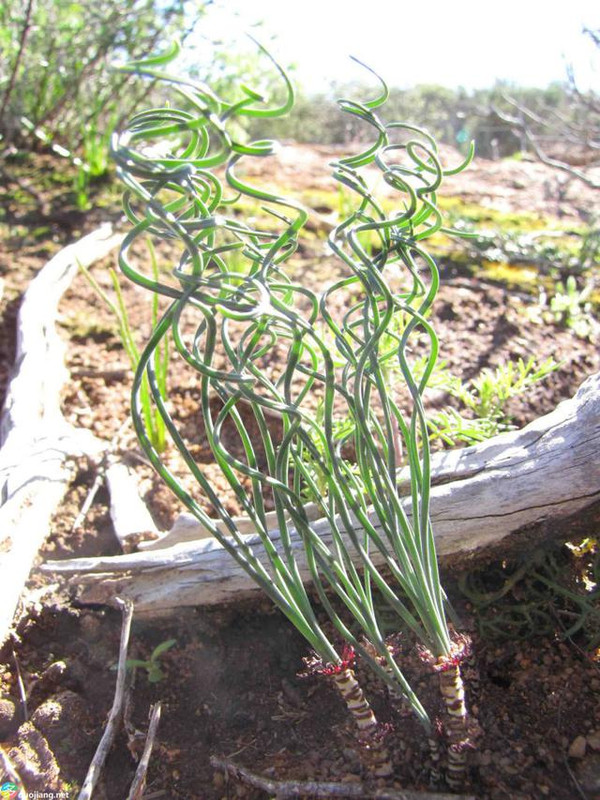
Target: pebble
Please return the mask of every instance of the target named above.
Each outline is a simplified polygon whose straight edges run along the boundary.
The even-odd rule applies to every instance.
[[[342,753],[347,762],[354,763],[360,760],[357,751],[351,748],[347,747],[342,749]]]
[[[225,784],[225,779],[223,773],[220,771],[215,771],[213,778],[213,786],[217,789],[222,789]]]
[[[63,661],[57,661],[50,664],[42,673],[36,684],[38,687],[42,685],[46,686],[60,683],[61,680],[67,671],[67,664]]]
[[[580,735],[575,738],[571,743],[568,749],[568,757],[575,759],[582,759],[585,755],[587,744],[586,737]]]
[[[59,768],[55,758],[45,738],[34,726],[30,721],[21,725],[18,731],[18,741],[16,746],[8,753],[23,781],[31,791],[44,791],[55,788],[58,782]]]
[[[84,614],[80,620],[80,626],[85,635],[90,641],[94,641],[98,639],[102,633],[102,624],[101,620],[91,614]]]
[[[0,701],[0,739],[7,739],[15,732],[18,727],[16,704],[8,698],[2,698]]]
[[[587,743],[591,749],[596,751],[600,751],[600,732],[596,731],[592,731],[586,738]]]
[[[576,777],[584,792],[589,793],[595,797],[597,797],[600,790],[600,756],[593,753],[578,763],[575,769]]]

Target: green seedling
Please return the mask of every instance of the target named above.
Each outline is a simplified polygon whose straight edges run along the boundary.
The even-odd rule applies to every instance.
[[[79,263],[79,268],[87,281],[117,320],[119,337],[133,370],[137,369],[140,359],[140,352],[135,339],[117,273],[111,268],[109,272],[116,299],[111,298],[94,277],[88,268]],[[166,449],[166,432],[163,420],[152,404],[148,380],[144,378],[140,390],[141,404],[148,434],[156,450],[161,453]],[[166,397],[166,383],[169,365],[169,343],[166,339],[154,353],[154,364],[157,386],[163,397]],[[153,277],[158,280],[158,265],[155,251],[151,241],[147,240]],[[157,324],[159,315],[158,294],[152,297],[151,318],[153,328]]]
[[[508,361],[494,369],[486,368],[475,378],[465,383],[449,374],[438,380],[437,386],[459,401],[473,416],[474,420],[466,420],[460,413],[447,409],[433,415],[430,420],[433,434],[452,444],[456,441],[472,442],[484,440],[510,428],[510,417],[507,407],[510,400],[526,393],[537,383],[543,380],[561,366],[550,357],[539,365],[532,357],[525,361],[521,357],[516,361]]]
[[[148,660],[130,659],[126,660],[126,667],[133,669],[142,669],[146,671],[147,677],[149,683],[158,683],[166,677],[159,659],[176,644],[176,639],[170,639],[162,642],[153,650]]]
[[[582,289],[578,289],[577,280],[573,275],[569,275],[564,282],[560,281],[556,283],[554,294],[550,299],[549,304],[550,315],[555,322],[572,330],[580,338],[591,338],[598,330],[598,322],[594,319],[592,306],[589,300],[593,287],[593,282],[589,281]]]

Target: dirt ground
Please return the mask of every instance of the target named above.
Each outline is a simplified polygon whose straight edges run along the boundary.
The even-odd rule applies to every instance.
[[[226,776],[210,764],[211,756],[226,757],[268,779],[331,781],[352,784],[367,779],[357,742],[342,704],[325,678],[299,678],[308,649],[302,637],[264,600],[241,607],[181,610],[176,619],[134,619],[130,657],[147,660],[156,646],[173,639],[175,643],[160,657],[161,679],[152,683],[145,669],[136,669],[124,725],[110,754],[95,798],[110,800],[126,797],[135,771],[151,704],[162,702],[162,715],[144,797],[171,800],[263,799],[273,794]],[[448,574],[445,586],[466,630],[473,638],[473,655],[465,671],[468,704],[481,732],[469,759],[467,793],[482,800],[600,798],[600,672],[597,654],[600,620],[592,603],[580,603],[569,596],[594,592],[586,583],[597,568],[594,548],[573,551],[559,543],[546,552],[528,554],[529,562],[497,562],[472,575]],[[122,617],[113,608],[81,607],[60,587],[32,608],[0,655],[0,740],[30,792],[66,792],[76,797],[103,730],[113,697]],[[557,324],[535,324],[527,310],[534,308],[538,298],[524,287],[488,280],[453,262],[441,260],[442,283],[434,318],[447,368],[465,381],[510,359],[534,357],[539,363],[552,356],[562,367],[508,406],[513,425],[520,426],[553,409],[559,401],[571,396],[586,376],[600,369],[598,345]],[[113,319],[80,274],[63,300],[60,320],[71,378],[62,397],[66,419],[111,441],[128,415],[131,374]],[[480,162],[467,174],[449,181],[447,194],[503,212],[526,210],[576,224],[587,218],[595,198],[539,164],[524,162]],[[119,220],[115,209],[96,210],[62,224],[47,201],[44,218],[53,234],[35,243],[20,230],[35,225],[33,211],[24,219],[6,198],[15,232],[0,242],[0,273],[3,279],[0,387],[4,391],[14,353],[14,324],[21,292],[54,250],[107,217]],[[119,553],[111,526],[106,492],[102,487],[83,523],[73,532],[72,525],[96,476],[95,467],[82,461],[39,560]],[[425,738],[413,718],[394,712],[383,689],[364,673],[365,685],[379,718],[387,725],[395,772],[387,787],[428,791],[429,757]],[[329,189],[319,169],[336,154],[328,148],[304,148],[292,160],[286,147],[273,171],[280,184],[290,180],[299,192],[316,193]],[[140,463],[132,432],[120,433],[119,446],[131,454],[158,527],[167,529],[181,509],[149,468]],[[423,670],[408,635],[402,645],[406,670],[434,717],[439,711],[435,677]],[[172,373],[179,423],[190,428],[198,417],[193,375]],[[327,282],[336,274],[317,237],[304,244],[297,270],[311,266],[311,279]],[[142,340],[148,334],[148,299],[121,281],[132,324]],[[545,594],[540,577],[551,573],[564,593]],[[108,260],[95,266],[92,274],[108,289]],[[201,461],[209,448],[195,428],[196,457]],[[34,571],[30,588],[39,588],[47,580]],[[573,614],[585,619],[578,631],[570,632]],[[235,512],[235,500],[222,485],[224,501]],[[328,219],[335,209],[319,207],[319,219]],[[216,470],[206,463],[207,474],[220,486]]]

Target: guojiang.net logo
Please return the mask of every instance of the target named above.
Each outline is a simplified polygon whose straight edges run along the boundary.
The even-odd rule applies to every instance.
[[[4,782],[0,787],[0,798],[6,800],[69,800],[71,793],[64,791],[38,791],[28,792],[17,784],[10,782]]]

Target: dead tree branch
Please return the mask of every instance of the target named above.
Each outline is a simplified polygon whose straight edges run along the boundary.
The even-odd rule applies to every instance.
[[[161,712],[161,703],[157,702],[150,710],[150,721],[144,749],[133,780],[127,800],[142,800],[146,783],[147,772],[160,720]]]
[[[492,106],[492,112],[503,122],[521,133],[533,151],[537,159],[541,162],[580,180],[592,189],[600,189],[600,181],[596,177],[561,160],[548,155],[539,143],[538,138],[532,127],[531,123],[541,126],[547,125],[545,121],[537,115],[512,98],[505,96],[505,100],[518,111],[518,116],[511,115],[501,110],[496,106]],[[590,138],[582,133],[577,138],[577,144],[583,147],[590,148]],[[562,134],[565,135],[566,127],[562,127]]]
[[[279,800],[309,796],[319,798],[360,798],[360,800],[475,800],[473,795],[463,795],[370,787],[363,783],[324,782],[312,781],[278,780],[258,775],[228,759],[211,757],[211,765],[231,777],[267,792]]]
[[[92,796],[101,772],[118,730],[124,701],[126,681],[126,664],[133,610],[133,604],[115,597],[115,602],[122,608],[123,618],[119,651],[118,668],[114,699],[106,727],[87,774],[80,792],[78,796],[80,800],[90,800]]]

